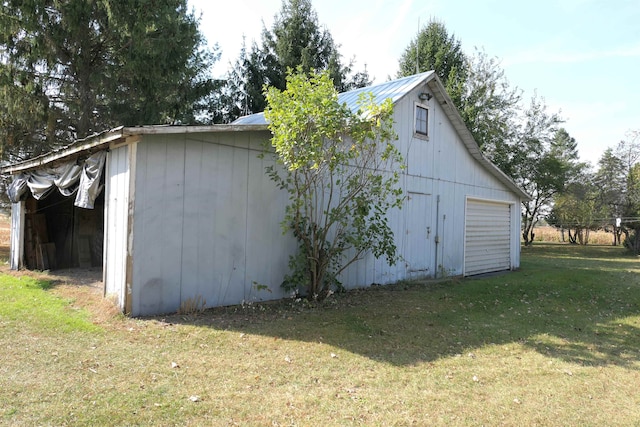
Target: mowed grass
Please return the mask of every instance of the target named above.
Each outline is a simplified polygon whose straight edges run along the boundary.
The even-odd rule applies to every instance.
[[[0,283],[0,341],[3,357],[0,366],[0,424],[13,425],[385,425],[594,425],[640,425],[640,261],[616,247],[537,244],[523,250],[521,271],[486,278],[427,283],[405,283],[333,296],[319,307],[292,301],[209,310],[199,315],[131,319],[98,311],[100,295],[90,288],[4,274]]]

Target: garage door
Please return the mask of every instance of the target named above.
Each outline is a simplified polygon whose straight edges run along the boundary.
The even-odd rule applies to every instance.
[[[467,276],[491,272],[507,270],[511,268],[511,204],[474,200],[467,200],[465,228],[465,262],[464,275]]]

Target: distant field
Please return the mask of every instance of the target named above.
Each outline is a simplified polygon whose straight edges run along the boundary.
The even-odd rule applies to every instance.
[[[543,226],[541,227],[536,227],[534,231],[535,235],[534,241],[539,242],[563,242],[562,238],[562,234],[560,230],[549,226]],[[594,245],[611,245],[613,241],[613,234],[602,231],[590,231],[589,238],[589,244]],[[565,242],[568,238],[565,232]]]

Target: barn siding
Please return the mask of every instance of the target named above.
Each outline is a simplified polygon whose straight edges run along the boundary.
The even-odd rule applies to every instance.
[[[248,162],[246,149],[189,140],[186,147],[187,175],[185,181],[186,196],[184,202],[186,219],[183,223],[184,233],[182,240],[182,285],[181,300],[203,298],[210,305],[222,305],[244,300],[246,229],[246,192]]]
[[[428,101],[430,119],[428,140],[413,137],[414,108],[420,92],[425,91],[424,87],[419,87],[395,104],[394,117],[398,138],[396,145],[404,157],[405,167],[400,182],[407,198],[402,210],[393,210],[387,214],[401,258],[394,266],[388,265],[384,259],[376,260],[370,256],[348,268],[340,279],[347,288],[369,285],[373,283],[385,284],[422,275],[414,264],[422,257],[428,259],[428,272],[423,276],[462,275],[464,263],[465,205],[468,196],[502,201],[519,206],[519,197],[476,161],[466,148],[457,132],[435,99]],[[519,249],[517,237],[520,229],[520,219],[517,209],[512,209],[511,228],[516,243],[512,243],[511,262],[514,267],[519,266]],[[412,197],[423,198],[424,202],[412,202],[408,200]],[[427,226],[431,229],[428,237],[424,231]]]
[[[156,138],[154,146],[144,140],[137,144],[133,233],[132,310],[133,315],[176,311],[179,306],[181,266],[183,198],[184,179],[184,142],[164,136]]]
[[[133,223],[132,314],[139,315],[176,311],[182,302],[200,297],[209,307],[285,297],[280,285],[288,269],[288,256],[295,252],[296,243],[290,235],[283,235],[280,227],[288,194],[277,189],[264,172],[265,167],[273,163],[273,159],[257,157],[269,132],[249,131],[166,135],[145,135],[137,145]],[[438,103],[433,98],[429,103],[429,140],[413,137],[413,117],[417,94],[425,88],[418,88],[396,103],[394,115],[398,137],[397,145],[404,157],[406,167],[399,181],[407,197],[403,209],[389,211],[389,221],[401,259],[394,265],[370,255],[344,271],[340,279],[347,288],[389,283],[412,277],[464,274],[465,203],[467,198],[490,199],[519,206],[519,198],[473,158]],[[519,249],[517,241],[520,224],[518,209],[512,209],[510,221],[515,238],[511,248],[511,265],[519,266]]]
[[[21,201],[17,203],[12,203],[11,214],[11,224],[10,247],[10,268],[13,270],[17,270],[23,267],[24,261],[24,245],[25,223],[25,201]]]
[[[233,132],[220,134],[146,136],[138,146],[134,222],[133,315],[140,315],[176,311],[184,301],[206,302],[206,306],[227,305],[282,297],[281,283],[287,268],[288,256],[296,248],[293,239],[283,235],[279,226],[287,199],[286,194],[279,192],[265,174],[264,169],[269,160],[257,158],[267,133]],[[265,290],[261,285],[267,285],[271,290]]]
[[[106,237],[104,241],[103,279],[105,288],[105,294],[114,297],[120,309],[125,310],[126,274],[126,263],[128,247],[129,205],[130,171],[129,153],[130,147],[125,145],[118,148],[112,148],[107,157],[105,168],[105,231]]]
[[[280,286],[288,269],[289,255],[295,253],[297,245],[291,234],[284,235],[281,226],[288,200],[288,194],[283,191],[278,191],[274,188],[274,184],[265,173],[265,168],[274,165],[274,161],[269,158],[258,158],[260,151],[253,149],[248,151],[249,169],[249,176],[247,190],[247,205],[248,211],[247,218],[246,285],[248,289],[245,299],[250,302],[283,297],[285,293]],[[251,145],[258,148],[264,138]],[[268,286],[269,290],[264,289],[263,285]]]

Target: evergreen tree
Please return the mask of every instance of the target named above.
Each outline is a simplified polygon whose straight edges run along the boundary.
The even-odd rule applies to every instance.
[[[607,148],[598,161],[598,169],[594,178],[594,182],[598,191],[598,196],[599,202],[605,209],[605,217],[610,219],[610,225],[614,234],[613,245],[620,245],[622,230],[617,223],[616,219],[622,217],[623,213],[625,186],[626,185],[624,171],[621,160],[614,153],[613,148]]]
[[[337,90],[341,92],[354,88],[367,86],[371,83],[367,70],[352,75],[354,59],[347,65],[343,64],[338,48],[329,31],[321,26],[310,0],[283,0],[280,12],[275,18],[272,29],[263,28],[261,44],[254,43],[248,52],[244,46],[229,73],[229,78],[225,96],[228,104],[224,110],[229,112],[227,119],[232,120],[236,118],[238,113],[247,114],[263,111],[266,106],[264,87],[273,87],[283,91],[286,86],[286,78],[288,70],[297,70],[299,66],[307,75],[314,71],[327,71]]]
[[[208,70],[216,58],[216,49],[210,52],[203,49],[204,41],[198,29],[198,20],[187,8],[186,0],[132,0],[124,2],[109,0],[94,1],[76,0],[53,2],[46,0],[4,1],[0,15],[0,71],[1,97],[10,107],[0,110],[2,157],[14,159],[30,156],[117,125],[134,125],[168,123],[195,123],[206,108],[208,97],[215,88],[215,82],[208,77]]]
[[[449,35],[444,23],[432,19],[426,26],[422,28],[416,36],[405,49],[399,61],[399,70],[398,77],[407,76],[427,71],[434,70],[442,81],[448,93],[458,108],[462,105],[462,97],[466,81],[468,77],[468,67],[467,58],[462,49],[460,41],[456,39],[454,35]]]
[[[409,44],[399,60],[399,77],[411,75],[420,72],[434,70],[442,81],[448,93],[476,141],[485,151],[498,156],[504,142],[512,137],[513,122],[517,114],[516,107],[520,100],[520,90],[510,88],[498,61],[482,51],[477,51],[474,56],[468,57],[462,50],[461,42],[448,32],[443,23],[432,20],[417,35]]]
[[[640,255],[640,131],[630,131],[626,140],[620,142],[616,148],[615,152],[617,158],[619,158],[625,180],[625,186],[623,196],[622,217],[622,230],[626,237],[624,244],[628,248],[636,255]]]

